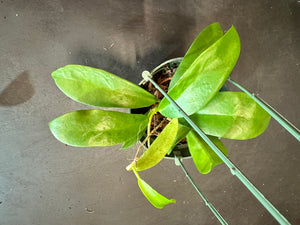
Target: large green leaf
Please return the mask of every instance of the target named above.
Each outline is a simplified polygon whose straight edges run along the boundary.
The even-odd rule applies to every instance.
[[[110,146],[130,141],[132,143],[135,138],[135,144],[139,139],[140,134],[144,132],[147,126],[148,118],[146,115],[134,114],[130,114],[112,111],[96,110],[81,110],[65,114],[55,119],[49,123],[50,129],[56,138],[62,142],[69,145],[81,147],[96,146]]]
[[[171,89],[184,73],[190,66],[199,55],[216,41],[223,36],[223,32],[221,28],[219,23],[213,23],[205,28],[196,38],[183,58],[172,79],[169,86],[169,89]]]
[[[187,140],[190,153],[197,168],[200,173],[205,174],[209,173],[212,169],[215,166],[222,163],[223,162],[218,156],[195,131],[190,131],[187,136]],[[208,136],[211,141],[228,157],[228,153],[226,148],[223,144],[217,137],[209,136]]]
[[[146,107],[151,105],[158,101],[154,96],[140,87],[130,82],[110,73],[103,70],[81,65],[68,65],[53,72],[52,75],[57,85],[66,95],[79,102],[90,105],[104,107],[138,108]]]
[[[165,206],[171,203],[175,203],[177,201],[174,199],[168,199],[156,191],[148,184],[142,179],[140,177],[135,168],[133,168],[133,170],[138,180],[138,184],[141,190],[144,195],[153,206],[159,209],[161,209]]]
[[[164,129],[160,134],[150,146],[143,154],[137,162],[136,165],[137,170],[139,171],[148,169],[154,166],[162,160],[169,150],[173,145],[173,144],[176,139],[178,128],[178,119],[173,119]]]
[[[219,92],[209,103],[208,105],[190,117],[206,134],[231,139],[238,139],[240,140],[253,138],[261,134],[268,126],[270,119],[270,115],[263,109],[252,99],[247,94],[240,92]]]
[[[169,95],[183,108],[188,115],[190,115],[198,111],[206,105],[222,87],[237,61],[240,51],[240,39],[234,27],[230,27],[232,28],[222,37],[203,52],[192,64],[180,79],[176,83],[173,88],[169,91]],[[178,118],[182,116],[174,106],[170,104],[168,100],[164,98],[159,105],[158,109],[165,117]]]

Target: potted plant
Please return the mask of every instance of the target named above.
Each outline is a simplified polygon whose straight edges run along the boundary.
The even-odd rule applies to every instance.
[[[131,113],[126,113],[96,109],[71,112],[58,117],[49,123],[50,130],[59,141],[72,146],[84,147],[107,146],[122,144],[121,150],[134,146],[144,136],[143,140],[138,148],[135,158],[126,169],[133,171],[137,178],[139,187],[148,200],[159,209],[176,200],[165,198],[149,186],[140,176],[137,172],[153,167],[167,155],[172,155],[172,149],[179,143],[187,143],[189,152],[199,172],[205,174],[209,173],[213,167],[223,162],[204,141],[201,137],[196,134],[172,105],[155,90],[150,84],[142,83],[141,87],[103,70],[80,65],[68,65],[53,72],[52,75],[58,87],[68,96],[74,100],[84,104],[101,107],[112,107],[132,109]],[[153,71],[154,78],[183,109],[192,119],[209,137],[214,144],[226,155],[229,154],[219,138],[243,140],[253,138],[259,135],[267,128],[270,117],[258,104],[244,93],[227,91],[219,92],[235,65],[240,54],[240,40],[237,32],[233,26],[224,34],[219,24],[215,23],[207,27],[198,35],[178,66],[172,62],[167,69],[163,66]],[[146,144],[147,148],[145,152],[141,153],[142,148]]]

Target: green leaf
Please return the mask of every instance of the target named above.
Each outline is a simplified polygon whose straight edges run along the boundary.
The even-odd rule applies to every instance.
[[[68,96],[74,100],[89,105],[104,107],[136,108],[140,108],[150,106],[158,101],[154,96],[140,87],[130,82],[110,73],[103,70],[81,65],[68,65],[53,72],[52,75],[58,87]]]
[[[178,127],[178,119],[173,119],[164,129],[160,134],[150,146],[143,154],[137,162],[136,165],[137,170],[139,171],[148,169],[154,166],[162,160],[169,150],[172,147],[177,135]]]
[[[123,150],[123,149],[127,149],[134,146],[142,137],[145,132],[146,128],[144,130],[139,132],[136,138],[134,135],[134,137],[130,139],[125,141],[125,142],[120,149]]]
[[[219,23],[213,23],[205,28],[197,37],[194,41],[185,55],[179,66],[176,71],[170,83],[169,88],[170,90],[190,66],[198,56],[216,41],[223,36],[223,32],[221,28]]]
[[[140,140],[138,139],[139,137],[136,138],[136,137],[133,138],[128,140],[124,142],[124,143],[120,149],[120,150],[127,149],[134,146],[137,142],[137,139]]]
[[[174,199],[168,199],[156,191],[148,184],[142,179],[140,177],[137,172],[135,168],[133,168],[133,170],[138,180],[138,184],[141,190],[144,195],[153,206],[159,209],[161,209],[165,206],[171,203],[176,203],[176,200]]]
[[[219,92],[209,103],[208,105],[190,117],[206,134],[225,138],[243,140],[253,138],[263,133],[268,126],[270,119],[270,115],[245,93],[239,92]]]
[[[209,173],[212,169],[215,166],[222,163],[223,162],[218,156],[195,131],[190,131],[187,136],[187,140],[190,153],[197,168],[200,173],[205,174]],[[226,148],[223,144],[217,137],[209,136],[208,136],[211,141],[228,157],[228,153]]]
[[[150,203],[155,207],[159,209],[161,209],[166,205],[171,203],[175,203],[177,201],[174,199],[168,199],[156,191],[142,179],[138,179],[138,184],[141,190]]]
[[[230,27],[232,28],[222,37],[207,49],[197,58],[169,92],[169,94],[184,110],[189,115],[190,115],[198,111],[208,103],[222,87],[237,61],[240,51],[240,39],[234,27]],[[178,110],[165,98],[160,103],[158,109],[160,113],[167,117],[174,118],[182,117]]]
[[[175,145],[183,139],[184,139],[189,132],[190,130],[190,128],[184,125],[180,124],[178,124],[178,129],[174,143],[174,145]]]
[[[96,146],[110,146],[120,144],[124,142],[132,141],[134,139],[138,142],[140,134],[144,132],[147,126],[148,118],[146,115],[134,114],[130,114],[112,111],[96,110],[80,110],[65,114],[55,119],[49,123],[50,130],[58,140],[68,145],[81,147]]]
[[[167,155],[171,154],[171,153],[173,149],[180,141],[184,139],[191,129],[191,128],[186,126],[179,123],[178,126],[178,128],[175,140],[173,143],[172,147],[169,150],[167,154]]]
[[[146,132],[145,133],[143,129],[142,131],[138,133],[138,138],[134,137],[133,138],[126,141],[120,149],[127,149],[133,146],[137,143],[138,140],[142,140],[141,139]],[[152,114],[155,112],[153,111],[157,112],[156,108],[154,108],[150,110],[144,115],[147,115],[148,121],[148,126],[150,121],[152,118]]]

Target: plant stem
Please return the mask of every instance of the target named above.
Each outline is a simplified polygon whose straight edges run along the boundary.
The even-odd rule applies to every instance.
[[[151,131],[151,124],[153,116],[157,113],[157,107],[156,107],[152,109],[151,109],[149,117],[149,120],[147,130],[147,136],[149,136]],[[149,147],[151,143],[150,142],[150,138],[148,138],[148,147]]]
[[[157,127],[156,127],[152,130],[150,134],[147,135],[147,136],[143,141],[139,147],[136,153],[134,160],[136,162],[138,159],[139,152],[140,152],[142,148],[150,137],[155,131],[161,127],[166,120],[166,118],[164,118]],[[148,148],[150,146],[149,144]]]
[[[133,164],[132,169],[134,173],[137,178],[137,179],[141,179],[134,165]]]

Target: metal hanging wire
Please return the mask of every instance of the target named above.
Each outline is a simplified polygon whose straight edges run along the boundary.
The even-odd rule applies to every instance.
[[[257,199],[267,210],[280,224],[285,225],[290,225],[289,221],[267,200],[264,196],[247,178],[238,168],[234,163],[229,160],[223,153],[206,135],[189,117],[181,107],[166,93],[152,80],[152,76],[149,71],[143,71],[142,76],[145,80],[149,80],[166,98],[180,113],[184,118],[191,126],[201,137],[212,149],[222,160],[225,164],[230,170],[232,174],[236,176],[246,187]]]
[[[196,190],[205,203],[206,205],[212,212],[222,225],[228,225],[228,224],[225,220],[217,210],[208,200],[198,187],[196,185],[186,170],[182,162],[182,157],[180,151],[175,151],[174,154],[175,164],[181,167],[184,172],[186,176],[189,180],[190,182]]]
[[[299,141],[300,141],[300,131],[290,122],[272,107],[262,99],[257,96],[254,95],[256,94],[250,92],[245,88],[234,81],[232,79],[228,78],[227,80],[234,85],[244,92],[250,97],[266,111],[282,126]]]

